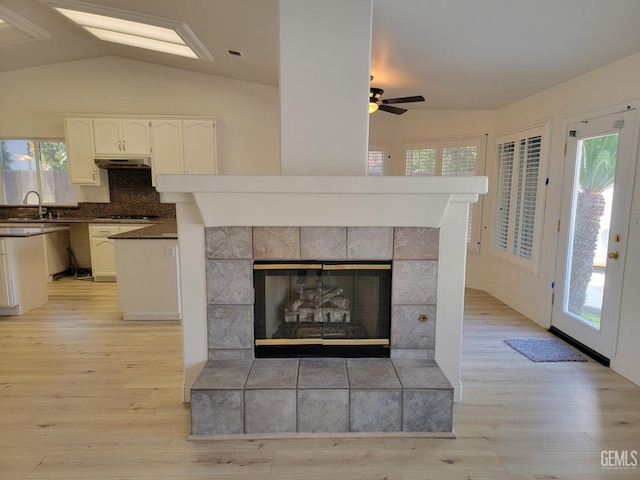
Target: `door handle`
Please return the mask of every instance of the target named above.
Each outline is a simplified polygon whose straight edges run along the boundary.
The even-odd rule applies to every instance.
[[[611,259],[619,259],[619,252],[617,251],[612,251],[608,253],[608,258]]]

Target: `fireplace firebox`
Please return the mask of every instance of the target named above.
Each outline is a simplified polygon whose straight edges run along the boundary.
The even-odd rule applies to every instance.
[[[389,357],[389,347],[391,316],[391,262],[319,262],[311,261],[290,263],[256,262],[254,264],[254,286],[255,292],[254,315],[255,357],[307,357],[328,356],[351,357]]]

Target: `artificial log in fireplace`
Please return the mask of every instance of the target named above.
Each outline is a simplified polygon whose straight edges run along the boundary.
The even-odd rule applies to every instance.
[[[310,261],[292,263],[254,262],[255,309],[254,313],[255,357],[280,357],[329,356],[352,357],[388,357],[391,319],[391,262],[319,262]]]

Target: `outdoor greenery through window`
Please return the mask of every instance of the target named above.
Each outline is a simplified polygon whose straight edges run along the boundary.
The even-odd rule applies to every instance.
[[[469,138],[446,140],[407,142],[405,146],[405,174],[412,176],[429,176],[438,175],[469,176],[482,175],[484,170],[485,135]],[[468,252],[479,253],[481,206],[479,201],[470,206],[467,238]]]
[[[35,191],[39,193],[43,204],[47,205],[64,204],[77,204],[75,187],[69,184],[66,148],[64,142],[55,140],[17,139],[1,139],[0,144],[0,155],[2,163],[2,182],[3,204],[8,205],[22,205],[28,192]],[[29,204],[37,204],[38,199],[36,195],[32,194],[26,198]]]

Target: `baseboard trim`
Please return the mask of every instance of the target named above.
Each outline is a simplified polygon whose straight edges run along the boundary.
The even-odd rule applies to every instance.
[[[640,386],[640,368],[627,360],[623,357],[617,354],[614,358],[612,365],[612,369],[616,372],[635,384]]]
[[[551,326],[548,331],[559,338],[560,338],[580,351],[599,363],[607,367],[610,367],[610,359],[593,350],[592,349],[566,334],[560,330],[553,326]]]

